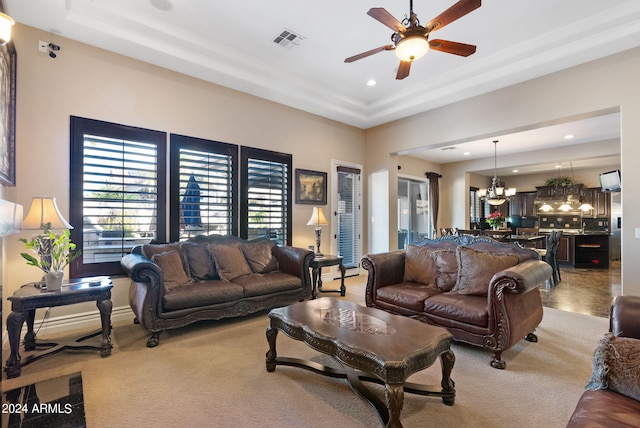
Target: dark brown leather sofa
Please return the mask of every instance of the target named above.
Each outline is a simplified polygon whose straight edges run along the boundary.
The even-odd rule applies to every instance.
[[[587,389],[580,398],[567,426],[571,428],[622,427],[640,427],[640,401],[622,393],[629,394],[628,389],[637,393],[640,383],[640,296],[621,296],[616,298],[611,308],[610,319],[610,332],[612,336],[623,338],[630,338],[625,347],[613,345],[616,349],[615,358],[619,361],[609,366],[607,376],[609,385],[600,389]],[[611,376],[621,374],[611,372],[617,367],[623,365],[626,360],[630,364],[625,368],[629,370],[623,375],[623,385],[611,382]],[[597,376],[599,364],[596,351],[594,358],[594,376]],[[595,388],[593,375],[586,388]],[[607,346],[612,345],[610,340],[606,335],[602,342],[607,342]],[[623,349],[631,352],[624,356]]]
[[[362,257],[362,265],[368,272],[366,291],[366,302],[367,306],[410,317],[426,323],[443,327],[453,334],[455,340],[484,347],[494,352],[491,362],[492,367],[502,369],[507,365],[501,358],[502,353],[524,338],[534,342],[538,340],[533,331],[542,320],[543,312],[538,286],[552,276],[552,270],[548,264],[539,260],[537,252],[511,244],[500,243],[488,237],[456,236],[448,235],[435,240],[424,239],[407,247],[407,249],[379,254],[370,254]]]
[[[158,345],[160,332],[177,328],[202,320],[215,320],[230,317],[242,316],[262,310],[301,301],[310,297],[312,292],[309,270],[309,264],[313,257],[313,251],[289,246],[279,246],[267,239],[248,241],[232,236],[211,235],[196,237],[181,243],[163,244],[138,246],[122,258],[121,264],[131,281],[129,296],[130,306],[135,315],[135,322],[151,333],[146,346],[153,347]]]

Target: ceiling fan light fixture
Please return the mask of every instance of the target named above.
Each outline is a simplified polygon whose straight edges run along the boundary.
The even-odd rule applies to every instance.
[[[395,53],[398,59],[402,61],[414,61],[423,57],[429,51],[429,45],[427,39],[422,36],[412,36],[404,38],[398,42],[395,49]]]

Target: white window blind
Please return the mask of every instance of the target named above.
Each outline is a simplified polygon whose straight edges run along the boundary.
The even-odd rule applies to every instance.
[[[343,263],[347,269],[359,267],[360,251],[361,227],[360,223],[361,197],[360,191],[361,187],[360,182],[361,178],[360,169],[341,166],[337,166],[338,182],[338,198],[336,215],[337,215],[338,234],[337,238],[338,250],[339,255],[343,257]]]

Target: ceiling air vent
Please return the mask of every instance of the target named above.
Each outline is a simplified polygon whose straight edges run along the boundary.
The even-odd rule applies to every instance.
[[[304,37],[289,30],[283,29],[280,34],[275,37],[273,41],[277,44],[283,47],[290,49],[299,46],[305,39]]]

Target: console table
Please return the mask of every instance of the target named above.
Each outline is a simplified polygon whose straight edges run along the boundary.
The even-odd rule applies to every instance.
[[[8,298],[12,306],[12,311],[7,318],[7,329],[10,347],[10,355],[4,368],[7,378],[15,378],[20,376],[22,367],[40,359],[66,349],[95,349],[100,350],[102,358],[110,355],[112,346],[110,337],[112,304],[111,299],[112,282],[110,277],[92,277],[65,281],[60,290],[48,291],[44,288],[40,288],[40,283],[31,283],[24,285]],[[92,334],[86,335],[68,343],[38,342],[34,331],[35,310],[41,308],[70,305],[94,300],[100,313],[102,327],[100,331]],[[23,362],[19,353],[20,335],[25,319],[27,323],[27,332],[24,338],[24,351],[33,351],[40,347],[46,350],[27,356]],[[90,339],[101,335],[98,343],[91,343]]]
[[[316,257],[309,263],[312,270],[312,299],[316,299],[318,291],[323,292],[339,292],[341,296],[345,296],[346,288],[344,283],[345,273],[345,267],[343,263],[343,257],[331,255],[325,255]],[[328,267],[330,266],[339,266],[341,274],[341,285],[339,289],[331,290],[322,290],[322,281],[321,276],[323,267]]]

